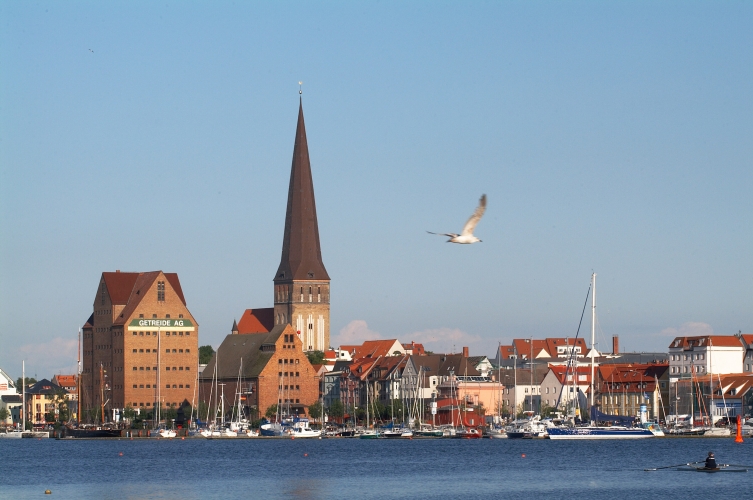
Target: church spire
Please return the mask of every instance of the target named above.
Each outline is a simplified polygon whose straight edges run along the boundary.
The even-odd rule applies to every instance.
[[[314,195],[314,191],[301,99],[300,101],[287,204],[287,208],[281,261],[274,281],[305,280],[330,280],[322,260]]]

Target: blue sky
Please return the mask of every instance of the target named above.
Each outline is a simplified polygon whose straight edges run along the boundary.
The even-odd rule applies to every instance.
[[[0,367],[16,376],[23,358],[31,375],[48,376],[75,366],[76,332],[90,314],[99,276],[105,270],[178,272],[190,310],[200,324],[201,343],[219,344],[245,308],[272,306],[272,278],[279,262],[300,79],[315,186],[324,261],[332,280],[332,342],[370,337],[422,341],[435,352],[469,345],[472,354],[492,354],[497,343],[517,337],[574,336],[592,270],[598,273],[598,341],[606,348],[612,335],[619,335],[623,350],[665,350],[674,334],[753,332],[753,5],[749,2],[273,2],[165,2],[4,2],[0,10]],[[454,246],[424,231],[458,232],[485,192],[489,209],[475,232],[484,243]]]

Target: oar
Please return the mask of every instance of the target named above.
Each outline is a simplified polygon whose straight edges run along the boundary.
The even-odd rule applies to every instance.
[[[643,470],[646,471],[656,471],[661,469],[665,469],[678,467],[685,466],[689,466],[693,464],[702,463],[700,462],[692,462],[688,463],[684,463],[675,465],[661,467],[646,469]]]
[[[727,467],[731,466],[736,467],[753,468],[753,465],[749,465],[731,464],[725,464],[721,466]]]

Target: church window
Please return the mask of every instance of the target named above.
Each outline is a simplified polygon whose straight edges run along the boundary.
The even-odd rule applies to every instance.
[[[162,281],[158,281],[157,296],[157,300],[160,301],[164,301],[165,299],[165,283]]]

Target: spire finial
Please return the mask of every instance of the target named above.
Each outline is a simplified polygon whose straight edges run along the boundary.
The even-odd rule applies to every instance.
[[[300,81],[299,82],[299,95],[302,95],[302,83],[304,82]]]

